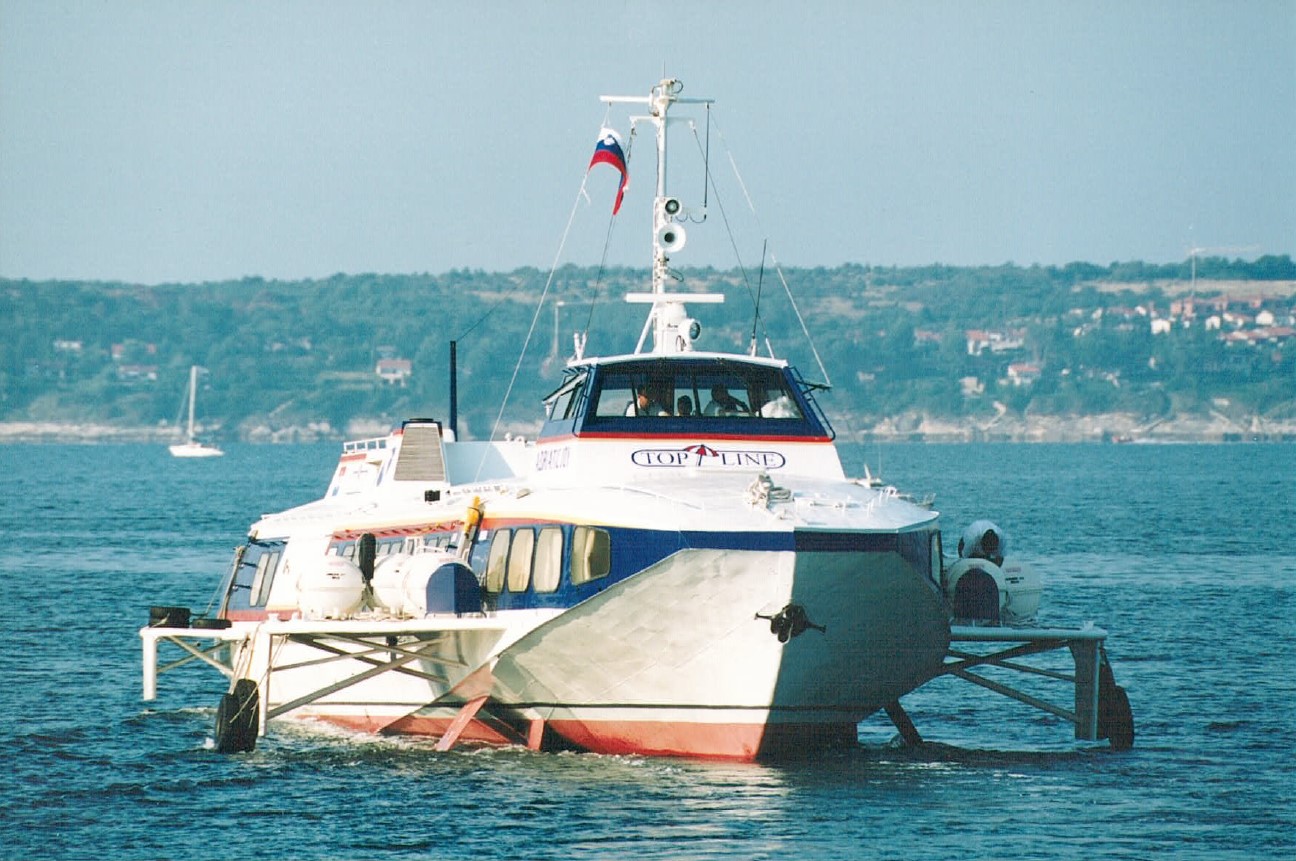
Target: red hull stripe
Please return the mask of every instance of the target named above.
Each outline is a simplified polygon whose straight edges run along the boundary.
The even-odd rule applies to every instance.
[[[608,755],[652,755],[749,762],[765,757],[796,755],[857,744],[857,729],[855,723],[799,724],[702,723],[649,721],[549,721],[545,727],[570,742],[590,752]],[[361,732],[413,735],[440,738],[449,730],[455,715],[448,712],[443,716],[409,716],[390,722],[377,717],[318,715],[316,719]],[[506,736],[479,720],[469,721],[459,739],[462,744],[482,746],[522,745],[526,740]]]

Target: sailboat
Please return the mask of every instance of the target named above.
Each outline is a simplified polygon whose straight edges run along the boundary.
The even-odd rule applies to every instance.
[[[680,81],[664,78],[645,96],[603,96],[610,106],[634,105],[657,144],[652,216],[650,289],[625,298],[648,309],[634,352],[591,356],[580,339],[559,385],[545,398],[537,439],[458,440],[453,375],[449,421],[412,417],[384,436],[346,442],[323,498],[255,521],[217,590],[213,614],[191,618],[186,608],[156,607],[142,630],[145,699],[156,697],[158,673],[198,657],[230,679],[216,714],[216,748],[227,752],[249,751],[278,719],[321,721],[358,732],[428,736],[439,750],[469,744],[748,761],[856,745],[858,722],[883,710],[908,738],[917,738],[898,699],[931,679],[992,660],[950,650],[955,638],[978,644],[1011,634],[1001,622],[1029,623],[1039,596],[989,560],[963,565],[956,584],[945,567],[937,512],[871,477],[848,478],[814,384],[776,356],[703,350],[689,304],[719,304],[724,294],[679,291],[670,261],[685,249],[684,223],[704,225],[705,203],[676,196],[667,181],[668,113],[709,106],[712,100],[682,98]],[[1010,656],[1069,646],[1077,660],[1076,738],[1098,738],[1100,659],[1101,629],[1032,631]],[[613,217],[624,192],[627,162],[618,134],[602,131],[589,167],[608,163],[622,174]],[[158,668],[161,643],[182,647],[189,656]]]
[[[195,365],[190,369],[187,403],[188,416],[186,438],[185,442],[169,446],[169,450],[172,456],[180,458],[203,458],[221,456],[225,453],[220,449],[214,446],[202,443],[197,439],[195,431],[195,406],[198,375],[201,369]]]

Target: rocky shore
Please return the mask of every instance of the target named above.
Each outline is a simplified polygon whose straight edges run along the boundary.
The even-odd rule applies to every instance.
[[[955,420],[912,414],[888,418],[864,430],[841,435],[859,441],[992,442],[1039,443],[1176,442],[1296,441],[1296,420],[1272,421],[1237,421],[1218,413],[1207,416],[1184,416],[1151,420],[1131,414],[1112,413],[1083,416],[1031,415],[1023,417],[1004,415],[990,421]]]
[[[840,440],[854,442],[917,442],[950,443],[989,442],[1040,443],[1181,442],[1296,441],[1296,418],[1280,421],[1235,421],[1221,414],[1148,420],[1131,414],[1116,413],[1086,416],[1001,416],[990,421],[956,420],[914,413],[890,417],[875,423],[846,420],[834,421]],[[177,442],[175,428],[127,426],[100,423],[0,422],[0,443],[101,444],[141,443],[166,444]],[[241,442],[273,444],[305,443],[377,436],[386,432],[386,425],[373,421],[355,421],[342,432],[323,422],[281,427],[250,425],[241,427],[235,437]],[[229,435],[218,435],[223,442]]]

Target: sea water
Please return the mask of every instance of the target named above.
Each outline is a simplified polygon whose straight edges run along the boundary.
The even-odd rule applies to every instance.
[[[1040,570],[1045,588],[1040,621],[1057,625],[1097,624],[1109,631],[1107,651],[1135,712],[1137,739],[1131,751],[1075,741],[1067,722],[956,680],[939,680],[902,700],[926,743],[903,750],[885,717],[863,722],[859,749],[804,761],[759,765],[502,750],[437,752],[427,741],[364,736],[279,721],[251,754],[221,755],[212,749],[214,711],[225,682],[198,664],[162,675],[158,700],[141,702],[139,629],[153,603],[204,609],[252,519],[321,495],[336,458],[336,446],[230,446],[224,459],[172,460],[162,446],[0,446],[3,599],[0,603],[0,858],[185,858],[1084,859],[1251,859],[1296,857],[1296,447],[1289,445],[902,445],[844,447],[849,473],[871,472],[915,495],[935,494],[948,550],[971,519],[990,518],[1008,533],[1012,552]]]

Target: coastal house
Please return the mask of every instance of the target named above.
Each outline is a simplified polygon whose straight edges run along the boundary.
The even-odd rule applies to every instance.
[[[156,365],[133,364],[121,364],[116,367],[116,377],[119,382],[130,383],[147,383],[156,382],[158,378],[158,369]]]
[[[376,375],[384,382],[390,385],[404,386],[412,375],[412,364],[411,360],[400,358],[383,358],[378,360],[375,371]]]
[[[1025,330],[1009,330],[1005,331],[987,330],[966,330],[965,335],[968,355],[980,357],[987,349],[992,353],[996,353],[1020,349],[1024,346],[1026,334]]]
[[[1043,369],[1038,363],[1030,362],[1011,363],[1007,369],[1008,380],[1015,387],[1031,386],[1039,380]]]

